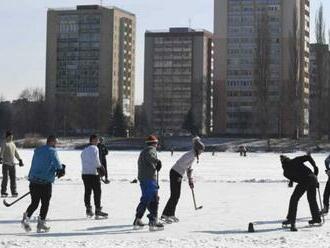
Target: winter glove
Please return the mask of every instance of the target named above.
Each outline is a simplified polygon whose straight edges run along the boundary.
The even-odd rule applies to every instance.
[[[22,167],[24,166],[24,164],[22,160],[23,159],[19,159],[19,166]]]
[[[189,178],[188,181],[190,188],[193,189],[194,187],[194,185],[193,178]]]
[[[325,170],[326,174],[330,177],[330,170]]]
[[[56,171],[56,177],[59,178],[63,177],[65,175],[65,171],[66,165],[62,164],[62,169]]]
[[[293,181],[290,180],[288,184],[288,187],[291,188],[293,187]]]
[[[160,160],[158,160],[156,166],[156,170],[159,171],[161,170],[162,166],[162,164]]]
[[[106,174],[105,168],[102,166],[100,167],[98,167],[97,170],[98,174],[100,177],[104,177]]]

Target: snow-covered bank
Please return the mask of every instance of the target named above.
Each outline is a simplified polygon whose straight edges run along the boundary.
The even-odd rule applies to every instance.
[[[108,157],[111,183],[103,186],[102,204],[111,217],[107,220],[86,220],[83,202],[83,186],[80,177],[80,151],[60,151],[59,155],[63,163],[68,165],[66,177],[55,183],[48,217],[51,230],[48,234],[24,233],[20,226],[21,215],[29,203],[28,197],[10,208],[0,206],[0,247],[41,247],[45,248],[52,247],[141,247],[145,248],[164,247],[235,247],[270,247],[300,247],[304,248],[317,247],[329,247],[330,235],[329,223],[317,228],[307,228],[307,221],[310,215],[306,197],[301,198],[298,213],[299,221],[297,225],[299,232],[293,233],[282,229],[280,223],[286,214],[289,198],[292,192],[283,181],[282,172],[277,154],[254,153],[243,159],[235,153],[202,154],[200,164],[195,165],[196,190],[197,204],[203,206],[202,210],[194,211],[190,189],[187,184],[183,184],[182,195],[176,212],[181,221],[176,224],[166,225],[163,232],[151,233],[147,230],[133,231],[131,225],[133,221],[136,206],[140,196],[140,190],[138,184],[130,184],[129,180],[136,176],[136,163],[138,152],[111,152]],[[168,152],[158,153],[163,162],[163,169],[161,173],[160,194],[160,212],[162,211],[169,196],[168,172],[170,167],[182,153],[175,153],[172,158]],[[19,176],[23,178],[27,174],[32,156],[32,150],[20,150],[26,166],[18,169]],[[323,182],[327,179],[323,172],[325,154],[315,154],[314,157],[320,168],[320,178]],[[19,193],[25,193],[28,189],[28,181],[19,179],[18,186]],[[248,222],[255,222],[256,233],[247,233]],[[322,191],[325,183],[321,183]],[[34,231],[36,223],[33,223]],[[289,154],[293,156],[298,154]]]

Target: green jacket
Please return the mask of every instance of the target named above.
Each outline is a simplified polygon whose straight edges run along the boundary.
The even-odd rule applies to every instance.
[[[148,146],[141,152],[138,161],[138,178],[140,181],[145,180],[156,180],[156,166],[158,161],[156,147],[152,146]]]

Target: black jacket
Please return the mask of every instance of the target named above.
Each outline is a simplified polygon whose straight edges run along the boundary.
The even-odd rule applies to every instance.
[[[309,181],[309,175],[313,174],[317,176],[318,174],[318,169],[314,161],[311,156],[306,155],[304,156],[300,156],[293,159],[289,159],[282,162],[282,167],[284,171],[283,175],[291,181],[304,184]],[[307,161],[310,162],[314,169],[314,174],[312,171],[312,170],[305,165],[303,163]]]
[[[99,156],[101,164],[104,166],[107,164],[106,157],[107,154],[108,156],[108,150],[106,146],[104,144],[100,143],[97,146],[99,150]]]

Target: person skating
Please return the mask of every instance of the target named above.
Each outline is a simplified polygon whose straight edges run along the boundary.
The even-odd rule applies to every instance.
[[[89,139],[89,145],[83,150],[81,154],[82,168],[82,178],[84,185],[85,190],[84,197],[84,201],[86,209],[86,213],[87,217],[94,217],[94,212],[92,211],[91,200],[91,195],[93,191],[95,210],[95,218],[107,218],[108,214],[102,211],[101,202],[101,186],[100,177],[104,176],[105,172],[104,173],[104,168],[101,163],[99,157],[99,151],[97,147],[99,140],[96,135],[91,135]]]
[[[330,155],[326,158],[325,163],[326,171],[325,171],[328,177],[328,178],[324,192],[323,197],[323,201],[324,207],[321,211],[322,214],[328,214],[329,209],[329,205],[330,189]]]
[[[52,192],[52,184],[54,181],[56,176],[59,178],[65,175],[65,165],[61,164],[57,154],[56,147],[57,140],[55,136],[52,135],[47,138],[47,144],[38,148],[34,150],[31,167],[29,172],[28,179],[30,183],[29,187],[31,196],[31,202],[23,216],[22,223],[21,221],[22,226],[27,232],[31,231],[29,220],[34,212],[38,207],[39,203],[41,202],[40,214],[39,214],[37,226],[37,232],[48,232],[50,228],[46,223],[46,219],[49,207],[49,203],[51,198]]]
[[[157,218],[158,214],[158,207],[159,203],[158,190],[159,187],[156,178],[156,171],[159,172],[161,168],[161,161],[157,157],[157,150],[158,140],[155,136],[151,135],[145,140],[146,146],[140,154],[138,161],[138,179],[140,183],[140,187],[142,192],[141,198],[136,210],[136,215],[133,224],[134,229],[142,228],[145,224],[141,220],[147,208],[149,212],[148,216],[149,222],[149,230],[152,231],[163,230],[164,228],[163,224],[159,222]]]
[[[103,140],[104,140],[101,136],[99,139],[99,144],[98,142],[97,146],[99,150],[99,153],[100,161],[103,166],[105,170],[105,176],[104,183],[109,184],[110,182],[108,178],[107,161],[106,157],[108,154],[108,150],[106,146],[106,145],[103,144]]]
[[[2,174],[1,193],[1,197],[7,197],[8,195],[7,190],[8,178],[9,176],[10,182],[10,186],[11,194],[14,198],[18,196],[16,182],[16,168],[14,159],[16,158],[19,162],[20,167],[24,166],[22,159],[21,159],[17,150],[16,146],[13,141],[13,134],[11,131],[7,131],[5,135],[5,139],[1,146],[0,159],[0,165],[2,162]]]
[[[291,225],[291,231],[297,231],[295,224],[296,220],[298,202],[302,195],[307,191],[307,196],[312,218],[309,222],[310,225],[317,224],[321,224],[321,219],[319,210],[316,198],[316,189],[319,185],[317,178],[318,173],[318,169],[314,161],[310,155],[300,156],[293,159],[288,158],[287,156],[281,155],[280,158],[283,170],[284,170],[284,176],[290,180],[290,182],[294,182],[298,183],[290,199],[289,209],[287,216],[287,220],[282,223],[284,226]],[[303,163],[308,161],[313,167],[315,173]]]
[[[171,194],[169,199],[162,214],[161,219],[167,223],[178,222],[179,220],[175,215],[176,206],[180,197],[181,189],[181,184],[183,175],[184,175],[186,171],[190,188],[194,188],[194,185],[192,175],[192,166],[194,162],[199,156],[205,148],[204,144],[201,141],[199,137],[195,137],[192,141],[192,149],[181,156],[179,160],[173,166],[170,171],[170,186]]]

